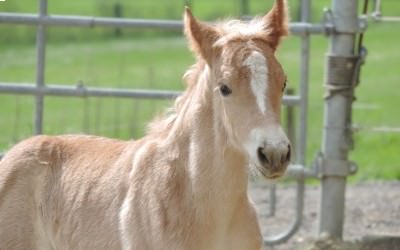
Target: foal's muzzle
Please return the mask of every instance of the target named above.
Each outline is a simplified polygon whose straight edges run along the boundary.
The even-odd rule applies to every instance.
[[[281,177],[285,172],[290,161],[291,155],[291,147],[288,141],[285,140],[277,145],[271,145],[265,144],[267,145],[257,148],[257,157],[259,164],[258,170],[267,178],[273,179]]]
[[[244,144],[249,156],[250,165],[255,167],[265,178],[274,179],[281,177],[285,172],[290,161],[291,155],[291,148],[289,140],[281,127],[280,126],[270,127],[259,128],[253,129],[250,133],[248,141]]]

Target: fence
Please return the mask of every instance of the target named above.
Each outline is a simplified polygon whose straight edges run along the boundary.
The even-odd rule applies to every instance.
[[[309,23],[311,0],[303,0],[301,8],[301,22],[291,23],[290,28],[291,34],[301,37],[299,95],[284,95],[283,104],[291,106],[298,106],[299,112],[297,137],[293,142],[296,149],[296,161],[288,168],[287,175],[293,177],[297,182],[297,194],[295,210],[296,216],[286,232],[264,239],[266,245],[281,243],[289,239],[297,230],[301,224],[303,211],[304,183],[305,178],[319,175],[322,179],[321,227],[319,231],[326,231],[340,238],[343,225],[343,217],[345,177],[348,173],[347,151],[335,152],[341,145],[334,137],[341,137],[347,130],[349,99],[335,93],[327,100],[326,108],[328,120],[335,118],[335,127],[332,135],[332,121],[326,121],[323,154],[317,169],[310,169],[305,167],[307,128],[307,116],[309,69],[310,34],[331,34],[333,47],[331,58],[335,59],[336,54],[344,56],[340,59],[353,58],[350,42],[354,41],[355,34],[360,32],[360,27],[356,12],[357,8],[357,1],[333,0],[333,10],[330,17],[325,23],[317,24]],[[53,26],[94,27],[98,26],[120,28],[138,28],[182,30],[182,21],[151,20],[120,18],[107,18],[80,16],[47,15],[47,0],[40,0],[38,15],[32,14],[0,13],[0,23],[33,25],[37,27],[37,42],[36,83],[21,84],[0,82],[0,93],[31,95],[35,96],[34,127],[35,134],[41,134],[43,125],[43,97],[48,96],[63,96],[86,97],[90,96],[103,97],[136,98],[172,98],[179,94],[177,92],[145,90],[99,88],[87,87],[82,85],[77,87],[57,85],[47,85],[44,78],[46,41],[46,27]],[[338,118],[330,108],[339,105],[343,111]],[[341,86],[351,85],[351,80],[345,78],[340,81]],[[333,69],[327,68],[328,74]],[[274,197],[272,188],[271,197]],[[351,76],[351,71],[346,73]],[[351,24],[349,29],[347,22]],[[346,44],[340,45],[341,41]]]

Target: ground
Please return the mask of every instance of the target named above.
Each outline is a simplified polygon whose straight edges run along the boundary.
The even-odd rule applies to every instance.
[[[343,232],[345,242],[341,242],[333,240],[324,235],[316,240],[318,233],[319,193],[319,186],[306,186],[304,205],[303,223],[298,232],[286,243],[268,248],[275,250],[287,249],[328,250],[332,249],[359,250],[369,249],[374,250],[385,250],[400,249],[400,181],[393,181],[389,182],[371,182],[347,185],[345,221]],[[277,198],[276,215],[273,217],[269,216],[269,199],[268,184],[259,181],[251,184],[250,189],[250,193],[257,207],[264,235],[272,236],[287,230],[294,217],[294,212],[296,185],[279,184],[277,188]]]

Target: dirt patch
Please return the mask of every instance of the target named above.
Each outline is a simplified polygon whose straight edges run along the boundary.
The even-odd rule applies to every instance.
[[[346,249],[350,250],[367,249],[373,250],[374,249],[385,250],[400,249],[400,181],[394,181],[392,182],[373,182],[356,184],[356,185],[347,185],[345,221],[343,232],[345,242],[334,240],[325,235],[318,237],[319,187],[307,186],[305,191],[303,221],[299,231],[287,242],[283,244],[271,247],[268,249],[305,249],[309,250],[330,249]],[[264,236],[272,236],[282,233],[288,229],[294,218],[295,210],[295,205],[296,185],[291,185],[279,184],[277,188],[277,197],[276,214],[272,218],[269,214],[269,199],[268,184],[264,182],[258,182],[250,184],[250,194],[256,204]]]

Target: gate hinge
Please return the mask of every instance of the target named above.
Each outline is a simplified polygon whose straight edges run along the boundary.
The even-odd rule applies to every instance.
[[[326,64],[326,68],[328,69],[325,74],[325,98],[329,98],[335,94],[339,93],[346,96],[352,97],[354,96],[353,89],[358,85],[361,67],[365,62],[367,51],[363,46],[360,50],[359,55],[347,56],[331,55],[327,55]]]
[[[355,162],[344,160],[330,159],[325,157],[321,151],[317,155],[316,159],[314,160],[313,167],[315,171],[318,178],[321,178],[327,176],[332,176],[345,177],[349,175],[352,175],[356,173],[358,168]]]

